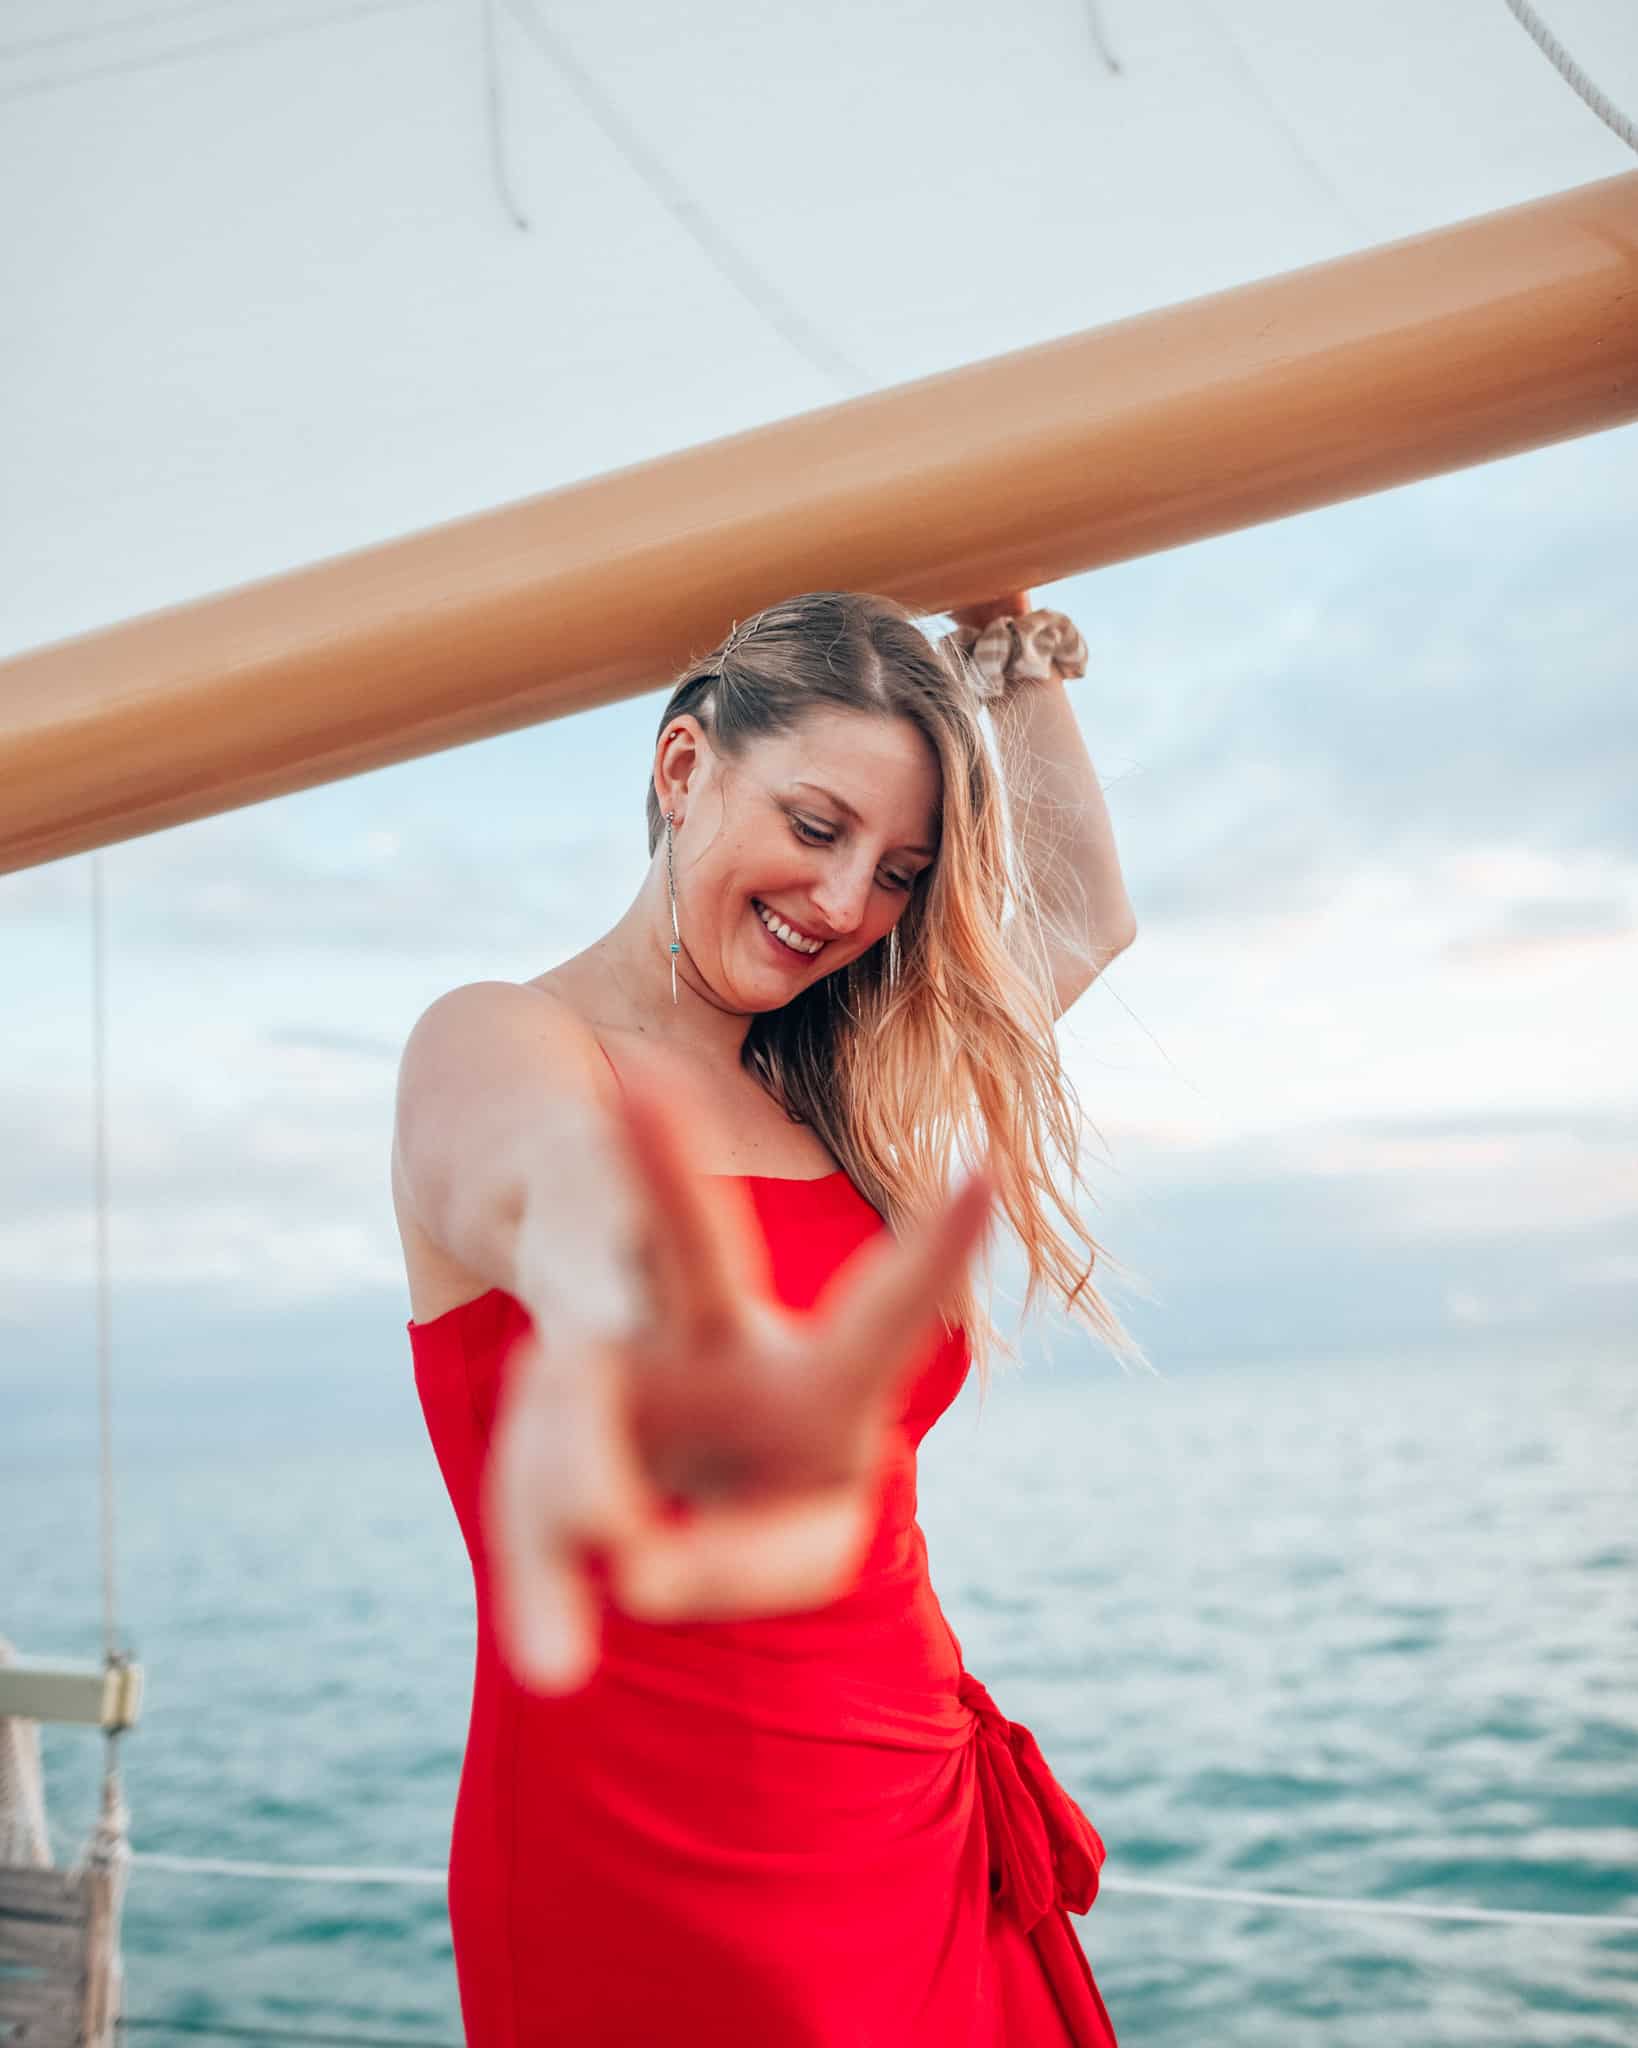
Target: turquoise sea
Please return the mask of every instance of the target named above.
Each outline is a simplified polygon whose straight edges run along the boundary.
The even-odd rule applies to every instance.
[[[1125,2048],[1632,2048],[1638,2041],[1638,1926],[1599,1925],[1596,1915],[1638,1916],[1638,1356],[1504,1361],[1474,1356],[1226,1367],[1150,1382],[1097,1359],[994,1379],[981,1415],[973,1381],[922,1451],[922,1510],[936,1585],[972,1669],[1036,1736],[1109,1845],[1104,1892],[1078,1927]],[[148,1710],[124,1751],[137,1850],[282,1863],[436,1867],[444,1855],[465,1726],[473,1623],[466,1563],[413,1402],[406,1349],[381,1380],[330,1388],[319,1375],[253,1394],[230,1378],[122,1389],[119,1422],[121,1596],[128,1634],[148,1670]],[[138,1866],[126,1910],[129,2041],[460,2040],[451,1955],[438,1889],[203,1878]],[[89,1403],[1,1388],[0,1630],[33,1652],[98,1653],[93,1456]],[[1467,1922],[1155,1895],[1144,1884],[1595,1915],[1588,1922]],[[92,1808],[98,1738],[52,1730],[46,1747],[57,1829],[71,1848]]]

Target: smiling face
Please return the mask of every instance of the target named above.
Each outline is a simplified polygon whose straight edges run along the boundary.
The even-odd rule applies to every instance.
[[[701,745],[694,757],[676,839],[676,881],[682,937],[690,963],[716,999],[746,1013],[772,1009],[866,953],[898,920],[937,850],[942,790],[938,761],[928,740],[908,718],[826,707],[812,712],[793,730],[756,739],[730,760]],[[677,801],[661,784],[665,807]]]

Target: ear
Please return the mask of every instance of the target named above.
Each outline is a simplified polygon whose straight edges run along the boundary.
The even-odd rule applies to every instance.
[[[691,714],[683,713],[669,720],[657,743],[653,777],[653,782],[662,816],[668,811],[675,812],[678,823],[685,817],[689,790],[700,769],[704,744],[703,728]]]

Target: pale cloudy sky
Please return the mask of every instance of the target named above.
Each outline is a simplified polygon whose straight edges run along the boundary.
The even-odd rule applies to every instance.
[[[501,144],[530,232],[514,229],[492,182],[473,13],[452,5],[191,7],[158,16],[40,2],[10,9],[0,47],[0,252],[15,289],[0,312],[2,647],[11,651],[831,399],[853,379],[876,386],[1634,167],[1495,4],[1391,5],[1321,27],[1297,0],[1165,0],[1100,9],[1123,72],[1098,67],[1080,6],[844,5],[797,18],[777,10],[501,6]],[[1635,427],[1103,571],[1040,594],[1083,624],[1094,662],[1072,693],[1111,802],[1141,936],[1065,1026],[1078,1083],[1101,1138],[1099,1234],[1149,1291],[1119,1303],[1162,1370],[1268,1355],[1621,1343],[1638,1323],[1638,759],[1633,582]],[[133,1374],[401,1372],[405,1300],[385,1182],[394,1061],[418,1009],[460,980],[531,975],[602,930],[638,886],[654,695],[109,849],[114,1283],[121,1358]],[[79,1371],[92,1327],[88,859],[0,878],[7,1025],[0,1074],[0,1374]],[[1623,0],[1560,0],[1554,26],[1618,101],[1638,107],[1638,24]]]

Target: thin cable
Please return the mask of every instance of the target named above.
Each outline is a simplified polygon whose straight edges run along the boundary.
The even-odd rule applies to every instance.
[[[1434,1920],[1520,1924],[1563,1923],[1612,1928],[1638,1928],[1638,1914],[1612,1913],[1582,1913],[1532,1909],[1494,1909],[1465,1905],[1441,1906],[1416,1903],[1199,1886],[1167,1882],[1105,1877],[1099,1888],[1218,1902],[1249,1904],[1283,1909]]]
[[[513,191],[506,162],[504,114],[500,91],[497,40],[494,15],[494,0],[479,0],[483,30],[486,95],[486,115],[492,173],[498,197],[518,230],[528,232],[531,226]]]
[[[211,37],[128,62],[106,64],[32,80],[0,93],[0,105],[13,103],[99,79],[121,77],[204,56],[242,48],[378,14],[400,12],[430,4],[430,0],[360,0],[358,4],[240,34]]]
[[[459,2048],[459,2044],[424,2035],[382,2035],[351,2032],[320,2032],[276,2026],[184,2021],[154,2016],[120,2018],[117,2024],[120,2029],[155,2030],[198,2037],[253,2041],[285,2041],[318,2044],[318,2048]]]
[[[1638,1928],[1638,1914],[1582,1913],[1532,1909],[1497,1909],[1465,1905],[1445,1906],[1287,1892],[1256,1891],[1131,1878],[1104,1873],[1099,1891],[1127,1891],[1158,1896],[1267,1906],[1273,1908],[1428,1919],[1519,1924],[1564,1923],[1602,1927]],[[442,1887],[448,1881],[444,1870],[417,1866],[304,1866],[194,1858],[165,1854],[137,1854],[135,1865],[179,1874],[324,1883]]]
[[[415,1866],[373,1866],[297,1865],[209,1858],[194,1858],[166,1853],[146,1852],[133,1856],[135,1867],[186,1875],[198,1875],[262,1881],[444,1887],[448,1881],[444,1870]]]
[[[717,228],[704,208],[690,197],[561,38],[545,24],[528,0],[510,0],[510,11],[517,23],[567,80],[598,127],[733,287],[826,378],[855,396],[875,387],[865,371],[841,352],[786,299]]]
[[[1584,103],[1629,147],[1638,153],[1638,128],[1593,82],[1557,40],[1527,0],[1504,0],[1509,10]]]
[[[100,1529],[104,1655],[110,1665],[121,1659],[116,1583],[115,1484],[112,1441],[111,1300],[109,1245],[109,1184],[106,1063],[106,950],[103,858],[99,850],[90,855],[92,929],[91,938],[95,1240]]]

